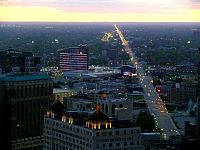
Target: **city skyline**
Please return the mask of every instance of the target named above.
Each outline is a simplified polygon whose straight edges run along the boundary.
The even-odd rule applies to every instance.
[[[33,0],[0,0],[0,21],[11,21],[40,22],[200,22],[200,1],[198,0],[159,0],[149,1],[151,0]]]

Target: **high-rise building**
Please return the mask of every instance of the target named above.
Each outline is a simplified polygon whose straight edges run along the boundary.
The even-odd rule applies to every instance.
[[[13,49],[8,49],[8,50],[0,52],[0,68],[1,68],[3,73],[14,72],[25,72],[29,73],[37,71],[40,71],[37,68],[40,63],[40,57],[35,57],[32,52],[26,52],[20,51]]]
[[[96,110],[92,111],[71,110],[57,111],[62,109],[61,102],[56,104],[60,106],[51,105],[52,107],[57,109],[50,109],[45,117],[44,122],[44,145],[43,149],[46,150],[64,149],[75,150],[103,150],[101,149],[110,150],[118,150],[125,149],[134,150],[138,150],[142,149],[140,135],[140,127],[135,127],[133,123],[129,120],[125,120],[121,121],[117,118],[110,118],[101,110],[99,105],[97,105]]]
[[[15,150],[22,149],[28,149],[26,150],[32,149],[37,150],[42,149],[43,137],[42,135],[43,131],[43,124],[44,114],[47,109],[52,102],[53,92],[53,84],[51,78],[46,74],[42,74],[18,75],[20,74],[6,75],[7,74],[0,76],[0,95],[1,99],[0,105],[1,103],[1,114],[3,119],[1,122],[1,130],[0,132],[1,138],[5,144],[5,149],[11,149]]]
[[[77,47],[71,47],[63,49],[60,49],[58,50],[59,54],[59,69],[63,71],[68,71],[83,70],[87,70],[88,68],[88,46],[86,45],[81,45]]]

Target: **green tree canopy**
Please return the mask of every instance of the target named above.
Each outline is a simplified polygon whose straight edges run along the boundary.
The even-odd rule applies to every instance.
[[[141,131],[144,132],[152,132],[155,128],[155,124],[154,117],[150,115],[145,111],[144,112],[140,112],[140,114],[138,116],[136,120],[136,125],[140,126],[141,127]]]

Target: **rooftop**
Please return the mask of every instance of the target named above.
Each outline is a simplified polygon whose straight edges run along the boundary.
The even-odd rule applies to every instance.
[[[54,118],[54,119],[59,120],[63,122],[67,122],[70,124],[77,125],[83,127],[94,129],[98,129],[123,128],[130,128],[135,127],[135,125],[132,121],[128,120],[123,120],[123,121],[116,119],[118,118],[109,117],[101,110],[101,106],[98,104],[96,105],[96,109],[94,110],[89,111],[75,110],[65,109],[62,104],[58,102],[55,102],[51,107],[53,106],[53,109],[49,109],[54,113],[53,117],[52,117],[51,112],[47,112],[47,117]],[[55,110],[56,107],[56,112]]]
[[[39,73],[37,74],[5,74],[0,76],[0,80],[7,81],[11,81],[15,82],[20,81],[24,81],[39,80],[45,80],[50,79],[49,75],[47,74],[43,74]]]
[[[53,88],[53,92],[54,94],[59,93],[65,93],[75,91],[73,90],[69,90],[58,88]]]
[[[115,103],[120,102],[118,103],[125,102],[129,102],[130,100],[131,99],[123,98],[116,98],[118,99],[114,98],[116,99],[110,99],[102,100],[102,102],[107,103]]]

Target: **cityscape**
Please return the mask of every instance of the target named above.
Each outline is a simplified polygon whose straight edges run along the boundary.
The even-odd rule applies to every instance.
[[[32,1],[2,0],[0,4],[0,61],[0,114],[1,118],[0,129],[3,148],[7,150],[180,150],[197,149],[200,144],[200,39],[199,1],[185,1],[171,0],[167,1],[127,0],[122,1],[116,0],[91,1],[69,0],[42,0]]]

